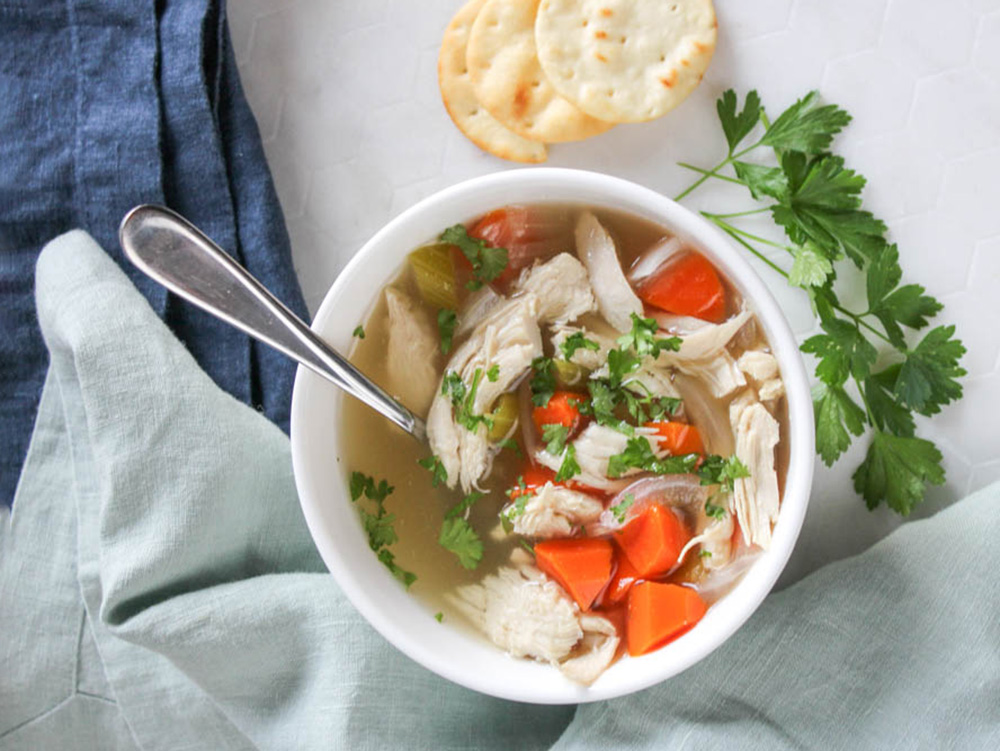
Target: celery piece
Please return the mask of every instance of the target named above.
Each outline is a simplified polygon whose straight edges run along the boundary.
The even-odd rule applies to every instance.
[[[457,283],[451,255],[451,246],[446,244],[433,244],[420,247],[409,254],[409,261],[418,288],[424,300],[436,308],[458,309]]]

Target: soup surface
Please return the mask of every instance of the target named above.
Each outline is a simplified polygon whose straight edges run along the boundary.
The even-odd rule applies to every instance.
[[[627,214],[572,205],[530,205],[499,208],[464,227],[442,228],[442,236],[415,250],[395,280],[382,291],[357,334],[351,362],[429,423],[430,448],[423,446],[371,410],[351,399],[344,400],[344,434],[355,437],[340,458],[352,476],[352,492],[374,551],[438,618],[473,629],[515,656],[549,661],[573,680],[589,684],[621,654],[642,655],[682,635],[732,586],[769,542],[781,497],[788,454],[784,391],[778,367],[747,300],[696,248],[663,227]]]

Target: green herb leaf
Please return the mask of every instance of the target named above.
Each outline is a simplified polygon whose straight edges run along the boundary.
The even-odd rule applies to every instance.
[[[663,351],[676,351],[680,349],[682,341],[679,337],[659,338],[654,336],[658,331],[658,325],[654,319],[641,317],[631,312],[632,326],[632,331],[616,339],[621,348],[630,348],[640,357],[648,356],[655,359]]]
[[[787,200],[790,193],[789,180],[784,171],[779,168],[738,161],[734,161],[733,166],[739,180],[745,183],[754,199],[761,200],[766,197],[771,197],[781,201]]]
[[[787,109],[768,128],[761,142],[778,150],[789,150],[812,154],[820,154],[827,151],[831,145],[833,136],[840,132],[851,120],[851,116],[845,111],[834,105],[819,106],[819,95],[817,91],[812,91]]]
[[[584,349],[594,351],[600,351],[600,345],[595,341],[586,338],[582,331],[571,334],[561,343],[560,348],[565,360],[570,360],[575,352],[579,349]]]
[[[519,445],[515,439],[511,437],[503,440],[498,445],[503,449],[509,449],[514,451],[519,457],[522,453]]]
[[[897,364],[875,374],[864,381],[864,395],[876,428],[901,436],[913,436],[915,429],[914,420],[909,410],[895,400],[892,391],[901,366]]]
[[[711,518],[718,520],[724,520],[728,514],[727,509],[723,506],[712,503],[714,496],[705,502],[705,514]]]
[[[657,458],[646,436],[634,436],[627,441],[626,448],[620,453],[609,457],[607,476],[613,478],[619,477],[629,469],[633,468],[658,474],[681,474],[691,472],[701,458],[699,454],[692,454],[677,456],[668,456],[661,459]]]
[[[533,375],[529,384],[532,395],[532,403],[536,406],[543,407],[547,406],[557,387],[553,363],[550,358],[542,357],[535,357],[531,364]]]
[[[904,405],[917,412],[928,416],[938,413],[943,405],[960,398],[963,392],[962,387],[955,379],[967,373],[957,363],[966,351],[961,342],[953,338],[955,331],[955,326],[940,326],[931,330],[907,357],[899,372],[894,391]]]
[[[365,331],[363,326],[359,325],[354,329],[351,336],[363,340],[365,337]]]
[[[488,381],[494,383],[498,381],[500,368],[499,364],[493,364],[487,371],[487,377]]]
[[[750,91],[746,97],[743,110],[737,114],[737,97],[733,89],[726,90],[717,102],[717,112],[727,141],[730,156],[734,153],[736,147],[749,135],[760,120],[761,111],[761,104],[759,96],[755,90]]]
[[[571,479],[580,473],[581,469],[576,460],[576,452],[574,444],[568,444],[565,448],[561,465],[555,477],[555,482],[562,482]]]
[[[749,470],[741,460],[735,455],[726,458],[716,455],[708,455],[697,471],[702,485],[720,485],[720,492],[733,492],[735,480],[751,476]]]
[[[370,548],[376,553],[378,558],[390,571],[398,579],[408,588],[417,579],[416,575],[403,569],[396,564],[393,553],[387,548],[399,540],[393,526],[395,516],[386,512],[384,501],[395,489],[384,479],[376,483],[373,477],[354,471],[351,476],[349,485],[352,501],[356,503],[363,495],[373,502],[375,511],[370,511],[360,504],[356,506],[364,529],[368,537]]]
[[[546,445],[546,450],[550,453],[557,456],[561,454],[565,446],[569,431],[568,427],[561,424],[544,424],[542,427],[542,440]]]
[[[894,436],[876,429],[865,459],[853,475],[855,489],[864,498],[869,509],[874,509],[884,501],[895,511],[903,515],[909,514],[913,507],[922,500],[928,484],[939,485],[944,483],[945,475],[941,464],[942,454],[930,441],[914,437]]]
[[[805,288],[822,286],[827,282],[833,272],[833,266],[830,260],[819,252],[811,242],[801,246],[796,246],[793,250],[794,261],[789,273],[788,280],[789,284]]]
[[[480,367],[474,371],[472,384],[466,390],[463,383],[462,389],[452,388],[452,401],[455,408],[455,422],[471,432],[475,432],[480,425],[485,425],[488,431],[493,425],[493,419],[487,415],[476,414],[474,410],[476,395],[484,373]],[[465,398],[455,397],[459,395]]]
[[[465,515],[468,510],[477,502],[487,494],[477,491],[473,491],[467,495],[457,504],[447,511],[444,519],[450,519]]]
[[[474,283],[469,285],[470,289],[478,289],[485,283],[493,281],[504,271],[508,264],[508,251],[503,248],[489,246],[485,241],[472,238],[463,225],[458,224],[446,229],[439,238],[441,242],[456,245],[472,266],[475,279]]]
[[[850,433],[858,437],[864,432],[865,420],[865,413],[840,386],[822,384],[817,387],[814,397],[814,403],[816,426],[816,449],[824,462],[830,467],[842,453],[847,450],[851,442]]]
[[[610,506],[609,509],[619,523],[623,523],[626,515],[629,509],[635,502],[635,496],[631,493],[627,493],[620,503]]]
[[[482,560],[483,552],[483,543],[476,532],[464,518],[454,517],[445,519],[442,525],[439,537],[439,544],[443,547],[457,556],[461,565],[468,570],[475,569]]]
[[[435,455],[418,460],[418,464],[432,473],[432,487],[436,487],[447,482],[448,477],[447,472],[440,458]]]
[[[385,565],[395,578],[401,582],[407,589],[417,580],[417,576],[411,572],[407,571],[396,564],[394,555],[390,550],[383,548],[377,552],[377,558]]]
[[[442,623],[444,617],[443,613],[439,611],[434,616],[435,620],[439,623]]]
[[[440,349],[443,354],[448,354],[451,350],[454,331],[457,323],[457,316],[454,310],[444,308],[438,311],[437,317],[437,321],[440,338]]]

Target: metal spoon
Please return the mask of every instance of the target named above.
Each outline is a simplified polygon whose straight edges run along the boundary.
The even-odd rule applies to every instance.
[[[386,393],[329,346],[260,283],[203,233],[179,214],[161,206],[141,205],[132,209],[123,219],[119,231],[120,243],[129,259],[143,272],[178,295],[288,356],[328,379],[421,441],[426,440],[426,427],[423,421]]]

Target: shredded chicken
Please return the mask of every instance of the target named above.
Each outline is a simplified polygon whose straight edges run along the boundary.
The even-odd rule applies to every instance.
[[[539,321],[543,323],[564,322],[573,320],[584,314],[596,310],[596,304],[587,271],[579,261],[568,253],[561,253],[545,263],[536,265],[523,271],[516,287],[518,291],[536,294],[539,301]]]
[[[670,361],[693,360],[704,360],[714,358],[723,351],[730,342],[752,318],[752,314],[748,311],[744,310],[721,324],[708,324],[689,334],[680,336],[682,341],[679,351],[664,353],[661,357]]]
[[[516,534],[538,538],[557,538],[570,536],[574,530],[597,519],[603,511],[603,504],[589,495],[549,482],[535,492],[525,503],[523,512],[513,517],[513,530]]]
[[[690,539],[679,554],[678,561],[682,561],[690,550],[700,545],[702,550],[710,554],[703,559],[702,564],[707,570],[714,570],[724,567],[730,562],[732,554],[731,540],[734,528],[732,513],[727,513],[724,518],[714,520],[698,535]]]
[[[738,389],[746,385],[746,378],[728,351],[723,350],[711,360],[697,360],[677,362],[676,367],[681,371],[702,381],[714,397],[721,398],[728,396]]]
[[[530,293],[510,300],[497,307],[454,352],[444,372],[458,373],[467,388],[471,387],[477,370],[482,371],[476,395],[471,405],[472,414],[481,415],[528,370],[533,358],[542,355],[541,335],[537,322],[537,298]],[[432,451],[439,457],[448,475],[448,486],[452,488],[459,482],[465,492],[470,492],[490,469],[492,458],[485,424],[479,423],[473,431],[456,422],[452,401],[439,387],[432,403],[427,423],[428,437]],[[498,378],[492,382],[485,375],[493,365],[498,367]]]
[[[504,297],[493,290],[490,286],[486,285],[471,295],[463,305],[461,315],[454,333],[454,338],[459,339],[474,329],[494,311],[497,307],[505,301]]]
[[[606,335],[587,328],[562,324],[556,324],[551,327],[553,348],[555,352],[561,354],[561,346],[569,337],[577,333],[582,333],[586,339],[596,342],[600,346],[598,350],[579,348],[570,356],[569,361],[594,372],[605,365],[609,351],[616,347],[615,336]]]
[[[609,459],[625,450],[630,437],[614,429],[597,423],[590,423],[573,442],[576,461],[581,470],[573,479],[586,486],[604,490],[616,491],[628,484],[627,477],[640,471],[636,469],[627,470],[618,480],[607,477]],[[535,454],[536,461],[543,466],[558,471],[565,455],[556,456],[543,449],[539,449]],[[639,427],[635,429],[635,435],[649,437],[655,435],[655,429]],[[663,455],[658,446],[658,442],[654,440],[651,444],[656,455]]]
[[[749,544],[755,544],[766,550],[770,547],[773,523],[777,520],[779,509],[779,493],[774,451],[779,439],[779,425],[763,405],[754,399],[749,390],[733,402],[730,408],[730,419],[736,439],[735,455],[748,467],[751,476],[736,480],[731,505],[737,516],[745,541]]]
[[[761,383],[776,377],[779,371],[778,363],[774,355],[760,350],[747,350],[737,359],[737,364],[741,371],[757,383]]]
[[[436,327],[424,309],[405,293],[393,287],[389,287],[384,291],[389,319],[387,357],[388,390],[395,395],[416,414],[426,415],[434,395],[438,380],[436,367],[438,359],[438,337]]]
[[[587,270],[600,313],[617,331],[626,332],[632,328],[631,314],[643,315],[642,303],[633,291],[622,270],[612,238],[592,213],[584,212],[578,221],[575,232],[576,251]]]
[[[560,586],[546,577],[521,555],[521,551],[515,551],[511,557],[511,565],[502,567],[494,574],[485,576],[481,583],[458,587],[456,595],[446,597],[496,645],[516,657],[529,657],[555,665],[572,680],[589,686],[610,664],[618,648],[619,638],[613,624],[598,616],[581,614],[578,608]]]

